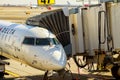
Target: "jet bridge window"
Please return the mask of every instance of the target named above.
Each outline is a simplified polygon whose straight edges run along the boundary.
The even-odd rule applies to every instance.
[[[32,45],[34,45],[35,39],[36,38],[26,37],[23,42],[23,44]]]

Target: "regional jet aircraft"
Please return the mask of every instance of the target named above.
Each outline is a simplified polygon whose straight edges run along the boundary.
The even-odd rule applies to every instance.
[[[21,60],[27,64],[35,68],[42,70],[47,70],[45,71],[54,70],[60,70],[64,68],[66,64],[66,55],[62,46],[56,38],[54,34],[51,33],[51,32],[44,28],[42,28],[35,26],[31,26],[19,24],[7,22],[5,21],[0,21],[0,47],[1,55],[6,54],[12,56]]]

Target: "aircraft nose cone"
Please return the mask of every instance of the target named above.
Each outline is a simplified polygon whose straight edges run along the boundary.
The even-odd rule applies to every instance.
[[[66,66],[66,62],[67,62],[66,56],[64,51],[60,52],[62,51],[55,51],[53,54],[53,65],[55,66],[55,70],[59,70],[64,68]]]
[[[64,68],[66,64],[56,63],[52,64],[55,66],[54,70],[60,70]]]

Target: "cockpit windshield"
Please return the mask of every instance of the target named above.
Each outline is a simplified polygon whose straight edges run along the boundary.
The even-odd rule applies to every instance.
[[[49,39],[45,38],[41,39],[42,38],[36,38],[36,43],[34,44],[39,45],[50,45],[50,43]]]
[[[32,45],[36,45],[37,46],[42,45],[40,46],[45,45],[55,45],[59,44],[59,41],[55,38],[35,38],[29,37],[25,37],[25,40],[24,38],[23,44]]]
[[[59,44],[58,40],[54,38],[36,38],[36,45],[51,45],[49,44],[55,45]]]
[[[26,37],[23,42],[23,44],[32,45],[34,45],[35,39],[35,38],[30,37]]]

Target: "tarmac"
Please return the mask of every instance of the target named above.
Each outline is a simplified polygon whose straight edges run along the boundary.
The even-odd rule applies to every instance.
[[[83,68],[83,69],[77,67],[73,59],[74,58],[70,58],[70,60],[68,60],[68,62],[70,65],[67,64],[66,66],[68,70],[67,72],[62,75],[64,76],[60,76],[55,72],[53,72],[52,76],[49,77],[49,80],[114,80],[116,79],[112,77],[111,72],[88,72],[87,68]],[[11,59],[7,59],[4,61],[10,62],[10,65],[6,65],[6,71],[4,71],[10,75],[4,75],[6,76],[2,79],[0,79],[1,80],[42,80],[44,75],[45,71],[42,71],[31,67],[25,64],[23,64],[15,60]],[[34,8],[32,9],[29,7],[0,7],[0,20],[4,20],[12,22],[20,23],[24,24],[27,18],[35,15],[41,14],[41,12],[50,11],[50,10],[45,7]],[[51,10],[58,9],[56,8],[52,8]]]
[[[87,68],[85,68],[81,69],[77,67],[73,59],[71,57],[69,61],[68,59],[68,62],[70,65],[67,64],[66,67],[68,70],[68,71],[60,76],[59,77],[58,73],[54,72],[51,73],[53,74],[49,76],[49,80],[115,80],[115,78],[113,78],[110,72],[88,72]],[[45,71],[42,71],[31,67],[25,64],[22,64],[22,63],[12,59],[7,59],[4,61],[10,62],[10,65],[6,65],[6,71],[4,71],[10,75],[5,75],[4,79],[2,80],[43,80],[44,75]]]

